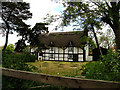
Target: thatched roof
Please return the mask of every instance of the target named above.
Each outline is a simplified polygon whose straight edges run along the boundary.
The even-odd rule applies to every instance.
[[[47,46],[54,45],[52,46],[59,47],[67,47],[70,42],[72,42],[73,46],[77,47],[81,47],[82,44],[80,42],[80,38],[84,36],[84,32],[82,31],[78,31],[80,32],[58,32],[46,34],[40,35],[39,38],[40,41]]]

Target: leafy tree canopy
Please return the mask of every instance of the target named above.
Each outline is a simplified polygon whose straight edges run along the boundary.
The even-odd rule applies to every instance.
[[[2,21],[3,19],[2,27],[2,31],[6,33],[6,39],[4,47],[3,51],[4,49],[5,51],[8,41],[8,35],[13,33],[13,31],[15,31],[19,33],[19,35],[20,35],[24,36],[25,32],[29,26],[30,25],[27,25],[24,21],[24,20],[28,20],[27,19],[32,17],[32,13],[30,13],[29,8],[30,8],[28,3],[24,2],[2,2]]]
[[[30,45],[33,46],[40,48],[46,47],[44,46],[45,45],[41,43],[39,39],[39,35],[44,34],[48,32],[48,27],[45,26],[49,24],[45,23],[36,23],[34,27],[32,28],[29,38]]]
[[[119,13],[120,5],[120,1],[116,2],[112,2],[112,1],[110,2],[105,0],[102,2],[94,2],[90,1],[86,2],[70,2],[64,3],[64,5],[66,8],[63,14],[64,19],[63,20],[64,25],[68,25],[72,22],[75,22],[76,26],[78,25],[79,26],[82,22],[84,30],[86,28],[90,30],[94,30],[94,27],[98,28],[96,29],[101,29],[101,26],[106,23],[106,24],[110,24],[109,25],[113,30],[115,34],[115,39],[117,48],[120,49],[120,41],[119,43],[120,34],[119,25],[120,27]]]

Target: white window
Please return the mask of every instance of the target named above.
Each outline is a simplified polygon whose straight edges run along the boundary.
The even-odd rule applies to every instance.
[[[50,54],[49,56],[50,58],[54,58],[54,54]]]
[[[52,47],[51,46],[50,51],[54,51],[54,48]]]
[[[70,52],[73,52],[73,47],[68,47],[68,51]]]
[[[73,59],[73,55],[71,54],[69,54],[68,57],[68,59]]]

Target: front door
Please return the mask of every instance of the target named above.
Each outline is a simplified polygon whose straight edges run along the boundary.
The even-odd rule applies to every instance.
[[[78,54],[73,54],[73,60],[74,62],[78,62]]]

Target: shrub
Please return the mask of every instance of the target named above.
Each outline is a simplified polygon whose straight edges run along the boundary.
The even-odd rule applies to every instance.
[[[32,65],[28,66],[28,64],[26,64],[27,59],[29,61],[34,61],[32,60],[36,61],[35,60],[34,56],[29,54],[30,55],[17,54],[13,53],[3,52],[2,57],[2,66],[6,68],[14,69],[19,70],[30,71],[38,69],[36,67]],[[41,85],[40,83],[32,81],[19,79],[14,78],[5,76],[2,77],[2,82],[3,90],[5,89],[5,90],[9,88],[11,89],[12,88],[24,88],[22,89],[27,88],[34,86]]]
[[[30,71],[30,69],[27,65],[26,62],[28,62],[35,61],[36,57],[33,55],[28,54],[26,55],[22,54],[18,54],[14,53],[3,52],[2,57],[2,66],[6,68],[18,69],[23,70]]]
[[[6,50],[5,51],[9,53],[13,53],[15,48],[14,49],[14,45],[13,44],[9,44],[6,48]]]
[[[107,80],[114,81],[120,81],[120,61],[118,57],[118,54],[114,52],[113,52],[110,50],[109,50],[107,55],[101,56],[101,60],[100,61],[92,62],[87,63],[84,67],[83,65],[83,70],[82,75],[86,76],[86,78],[93,79]]]
[[[26,62],[26,58],[30,57],[28,58],[30,59],[27,59],[28,60],[32,61],[31,60],[31,59],[34,60],[33,55],[27,54],[26,55],[11,53],[3,52],[3,60],[2,64],[3,62],[3,67],[8,68],[20,70],[29,71],[35,70],[35,72],[37,68],[36,67],[32,65],[28,66],[28,64],[26,64]],[[34,90],[29,88],[31,87],[35,87],[38,86],[45,85],[45,84],[33,81],[20,79],[6,76],[2,76],[2,90],[13,89],[13,90],[16,89],[21,90],[25,90],[27,89]],[[45,87],[37,88],[37,90],[52,90],[56,89],[54,90],[59,89],[57,90],[61,89],[60,90],[62,89],[69,90],[71,89],[64,87],[58,87],[52,86],[54,87],[49,86],[51,87]]]
[[[30,52],[30,47],[28,46],[24,48],[23,51],[24,54],[29,54]]]

